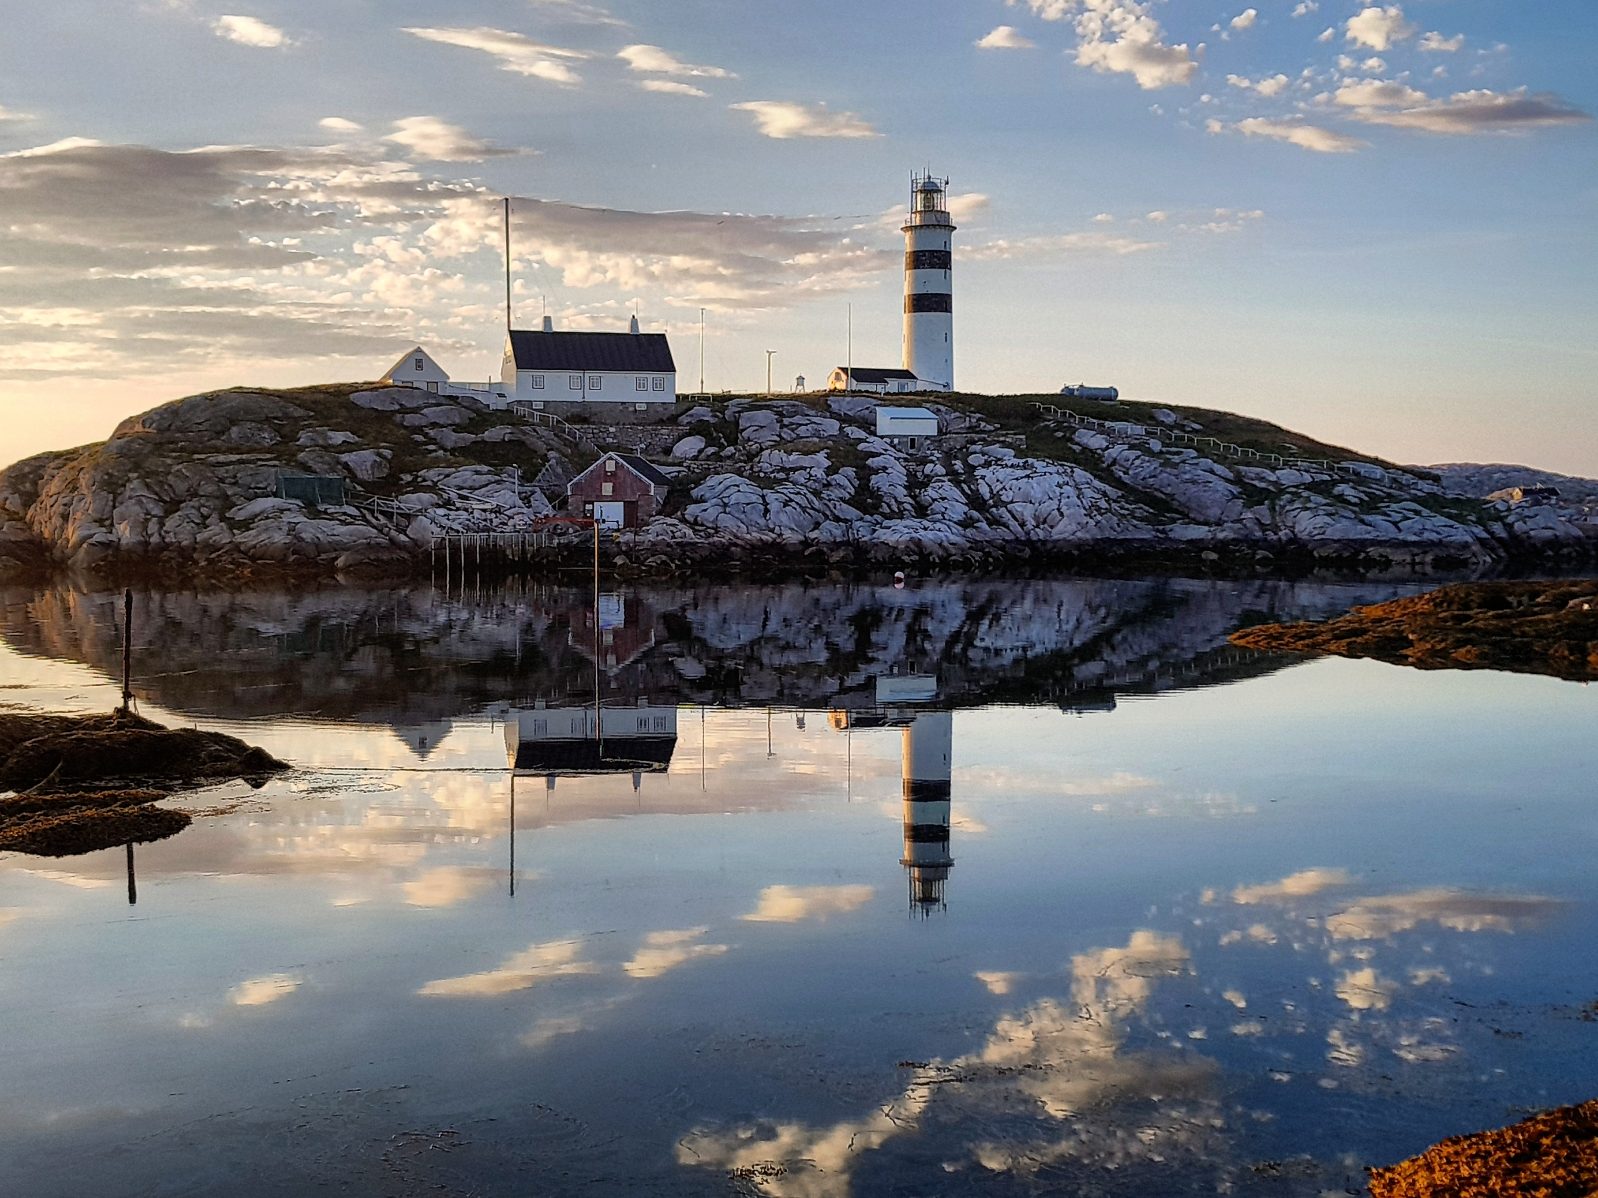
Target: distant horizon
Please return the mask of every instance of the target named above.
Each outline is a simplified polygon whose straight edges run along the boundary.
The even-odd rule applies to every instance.
[[[813,388],[844,358],[849,309],[857,364],[899,365],[903,217],[913,170],[951,179],[955,386],[977,393],[1048,394],[1067,381],[1116,386],[1131,400],[1233,411],[1399,463],[1506,463],[1585,477],[1598,476],[1598,191],[1591,168],[1598,89],[1586,63],[1598,38],[1598,6],[1567,0],[1511,11],[1487,1],[1252,0],[1205,13],[1160,0],[929,0],[914,24],[840,0],[759,15],[730,0],[461,0],[391,0],[378,16],[291,0],[262,0],[251,14],[221,12],[219,0],[91,1],[18,13],[0,52],[0,460],[103,439],[122,418],[189,393],[375,376],[418,342],[460,380],[496,373],[504,319],[500,196],[513,196],[517,322],[532,328],[547,305],[559,328],[625,328],[629,316],[672,337],[685,390],[697,385],[699,310],[705,309],[707,388],[760,393],[770,349],[784,389],[802,374]]]

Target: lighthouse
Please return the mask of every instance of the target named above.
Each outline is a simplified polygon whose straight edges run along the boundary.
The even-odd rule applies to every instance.
[[[902,230],[906,237],[903,331],[903,367],[920,381],[919,390],[953,390],[952,300],[952,234],[955,230],[947,208],[947,179],[936,179],[929,174],[912,176],[909,214]]]
[[[952,727],[952,711],[934,711],[917,714],[902,732],[903,856],[900,863],[907,869],[911,912],[925,915],[943,907],[945,884],[953,863],[950,851]]]

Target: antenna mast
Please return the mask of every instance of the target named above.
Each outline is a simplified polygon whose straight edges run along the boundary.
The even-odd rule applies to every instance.
[[[507,333],[511,330],[513,322],[512,315],[511,243],[510,220],[510,199],[507,195],[503,200],[503,224],[505,267],[505,300]]]

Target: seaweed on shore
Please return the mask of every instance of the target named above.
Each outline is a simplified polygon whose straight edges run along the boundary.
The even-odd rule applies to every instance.
[[[1511,1126],[1447,1139],[1417,1156],[1388,1167],[1369,1170],[1369,1187],[1373,1198],[1586,1198],[1598,1192],[1598,1099],[1538,1114]]]
[[[174,835],[193,822],[189,813],[154,806],[173,791],[241,778],[255,783],[288,767],[260,749],[223,734],[192,729],[170,729],[121,709],[106,715],[72,716],[0,712],[0,788],[21,792],[0,798],[0,850],[47,856],[69,856],[124,844],[148,842]]]
[[[1371,658],[1426,669],[1488,669],[1549,675],[1581,682],[1598,678],[1598,583],[1588,580],[1555,582],[1498,582],[1453,584],[1428,593],[1359,608],[1329,621],[1259,625],[1231,635],[1232,644],[1270,652]]]

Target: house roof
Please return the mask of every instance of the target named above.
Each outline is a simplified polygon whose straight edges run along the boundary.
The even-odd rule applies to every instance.
[[[510,350],[517,370],[675,373],[675,366],[666,335],[661,333],[549,332],[530,330],[511,330],[508,335]]]
[[[669,477],[656,467],[638,455],[615,451],[609,451],[591,466],[574,477],[567,485],[568,495],[579,481],[599,469],[606,457],[616,459],[634,473],[655,487],[668,488],[670,483]]]
[[[835,369],[847,372],[855,382],[877,384],[897,380],[919,381],[917,376],[910,370],[894,368],[845,367],[841,366]]]
[[[886,417],[892,419],[937,419],[936,413],[924,407],[901,407],[885,406],[878,406],[875,410],[879,418]]]
[[[511,768],[519,773],[570,775],[642,772],[647,773],[665,772],[669,766],[677,741],[675,734],[658,736],[607,736],[603,739],[519,740],[509,755]]]
[[[425,359],[427,364],[440,373],[444,373],[439,365],[422,346],[416,345],[413,349],[402,355],[380,378],[387,380],[401,374],[414,374],[412,362],[417,356]]]

